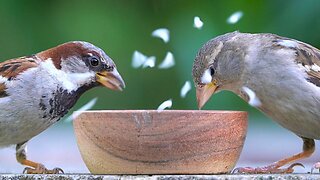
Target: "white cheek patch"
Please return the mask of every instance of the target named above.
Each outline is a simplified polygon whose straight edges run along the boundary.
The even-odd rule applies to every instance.
[[[206,69],[201,77],[201,83],[206,84],[210,83],[212,81],[212,77],[210,71],[210,69],[207,69],[207,71]]]
[[[173,67],[175,64],[175,62],[173,54],[171,52],[167,52],[167,53],[163,61],[158,67],[160,69],[167,69]]]
[[[169,42],[170,38],[170,33],[168,29],[164,28],[161,28],[154,30],[151,35],[154,37],[157,37],[161,39],[166,43]]]
[[[62,59],[61,64],[61,70],[66,73],[77,72],[84,72],[88,71],[88,69],[84,61],[75,56],[72,56],[65,59]]]
[[[289,48],[293,48],[297,47],[297,43],[291,40],[282,40],[278,42],[278,44]]]
[[[56,77],[57,82],[63,86],[69,92],[75,90],[81,86],[92,81],[95,77],[95,73],[91,71],[83,73],[75,73],[67,72],[67,73],[61,70],[56,69],[53,63],[50,59],[40,63],[39,66],[39,71],[43,71],[53,78],[54,80]],[[26,75],[28,75],[28,73],[23,73]],[[50,83],[56,83],[54,81]]]
[[[160,104],[158,108],[156,109],[159,111],[163,110],[167,108],[171,108],[172,106],[172,100],[170,99],[168,100],[167,100]]]
[[[48,75],[54,78],[57,78],[58,82],[63,84],[61,85],[70,92],[73,90],[74,90],[77,88],[75,84],[69,81],[67,74],[60,70],[57,70],[54,65],[51,59],[49,59],[42,62],[39,65],[39,71],[43,71],[47,73],[48,73]],[[26,72],[25,75],[28,75]],[[32,73],[31,76],[33,75]],[[50,82],[53,83],[55,82]]]
[[[245,86],[244,87],[243,85],[242,90],[248,95],[249,99],[248,103],[252,106],[254,107],[258,107],[261,106],[261,102],[257,96],[256,95],[254,91],[253,91],[249,88]]]
[[[82,73],[66,73],[66,74],[69,79],[69,80],[74,82],[78,85],[80,86],[89,82],[93,81],[93,80],[95,77],[95,73],[91,71],[90,72]]]

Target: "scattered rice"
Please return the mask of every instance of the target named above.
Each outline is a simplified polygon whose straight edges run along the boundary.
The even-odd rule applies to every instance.
[[[190,81],[186,81],[182,88],[181,87],[180,96],[183,98],[185,98],[187,94],[191,89],[191,85]]]
[[[248,102],[251,106],[256,107],[257,107],[261,106],[261,102],[257,96],[256,95],[254,91],[249,88],[245,86],[243,86],[242,89],[248,96],[249,98],[249,102]]]
[[[173,54],[171,52],[167,52],[167,53],[164,59],[160,65],[157,67],[160,69],[167,69],[173,67],[175,64],[175,62]]]
[[[156,57],[154,56],[150,56],[152,57],[148,57],[144,63],[142,67],[144,68],[148,67],[152,68],[156,66],[155,65]]]
[[[132,67],[134,68],[138,68],[144,64],[148,57],[143,54],[142,53],[138,51],[134,51],[132,59]]]
[[[161,104],[160,105],[157,109],[159,111],[163,110],[167,108],[171,108],[172,106],[172,100],[170,99],[165,101]]]
[[[152,32],[152,35],[153,37],[157,37],[161,39],[166,43],[168,43],[170,39],[170,34],[168,29],[164,28],[160,28],[158,29],[157,29]]]
[[[134,51],[132,59],[132,67],[134,68],[138,68],[142,66],[143,68],[150,67],[151,67],[151,68],[155,66],[155,62],[156,60],[155,56],[153,56],[149,57],[145,55],[138,51]]]
[[[235,24],[236,23],[242,18],[243,14],[243,12],[242,11],[238,11],[234,13],[227,19],[227,23],[231,24]]]
[[[203,23],[199,17],[197,16],[195,16],[194,19],[194,25],[193,26],[198,29],[201,29],[203,27]]]

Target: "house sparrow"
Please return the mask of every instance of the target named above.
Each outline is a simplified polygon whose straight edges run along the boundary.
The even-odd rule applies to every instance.
[[[34,55],[13,59],[0,63],[0,147],[5,147],[11,145],[16,145],[16,157],[18,162],[26,166],[24,172],[29,173],[63,173],[62,169],[58,168],[51,170],[46,169],[44,165],[28,160],[26,154],[26,145],[29,140],[40,133],[59,120],[71,109],[82,94],[86,91],[94,87],[101,85],[114,90],[122,90],[125,86],[124,82],[111,58],[107,56],[103,50],[87,42],[77,41],[72,41],[41,52]]]
[[[254,168],[237,168],[235,172],[246,173],[288,173],[293,172],[294,165],[302,165],[299,163],[294,164],[287,168],[280,167],[297,160],[308,157],[314,152],[315,148],[314,139],[320,139],[320,51],[310,45],[293,39],[282,37],[272,34],[252,34],[246,33],[234,32],[219,36],[207,42],[199,51],[194,62],[192,72],[194,81],[196,88],[196,93],[199,109],[205,104],[213,93],[222,90],[232,91],[253,106],[257,108],[273,119],[282,126],[293,132],[303,139],[303,152],[276,162],[266,167]],[[318,162],[314,167],[315,169],[320,167]]]

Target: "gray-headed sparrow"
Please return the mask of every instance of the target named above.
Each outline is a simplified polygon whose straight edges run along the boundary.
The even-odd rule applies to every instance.
[[[17,161],[26,166],[25,173],[58,173],[63,172],[59,167],[52,170],[48,170],[41,164],[28,160],[26,156],[26,145],[29,140],[43,131],[63,117],[74,105],[80,96],[89,89],[101,85],[107,87],[113,90],[122,90],[125,86],[124,82],[117,70],[113,61],[107,56],[103,50],[87,42],[76,41],[66,43],[33,55],[10,60],[0,63],[0,147],[3,147],[16,144],[16,155]]]
[[[282,37],[272,34],[254,34],[234,32],[219,36],[207,42],[199,51],[195,59],[192,72],[196,89],[197,100],[199,108],[203,106],[212,94],[220,90],[228,90],[234,92],[250,104],[254,106],[283,126],[302,138],[303,142],[303,152],[276,162],[268,166],[259,168],[237,168],[235,171],[245,173],[282,173],[293,172],[293,166],[298,165],[297,163],[290,166],[291,167],[281,169],[282,166],[297,160],[308,157],[314,152],[315,148],[314,139],[320,139],[320,51],[310,45],[293,39]],[[318,163],[314,168],[320,168]]]

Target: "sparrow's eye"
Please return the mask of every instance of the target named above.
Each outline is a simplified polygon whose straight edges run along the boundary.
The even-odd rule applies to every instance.
[[[210,67],[210,73],[212,77],[215,73],[215,69],[212,67]]]
[[[99,59],[97,57],[91,56],[89,59],[90,65],[94,67],[98,66],[100,63]]]

